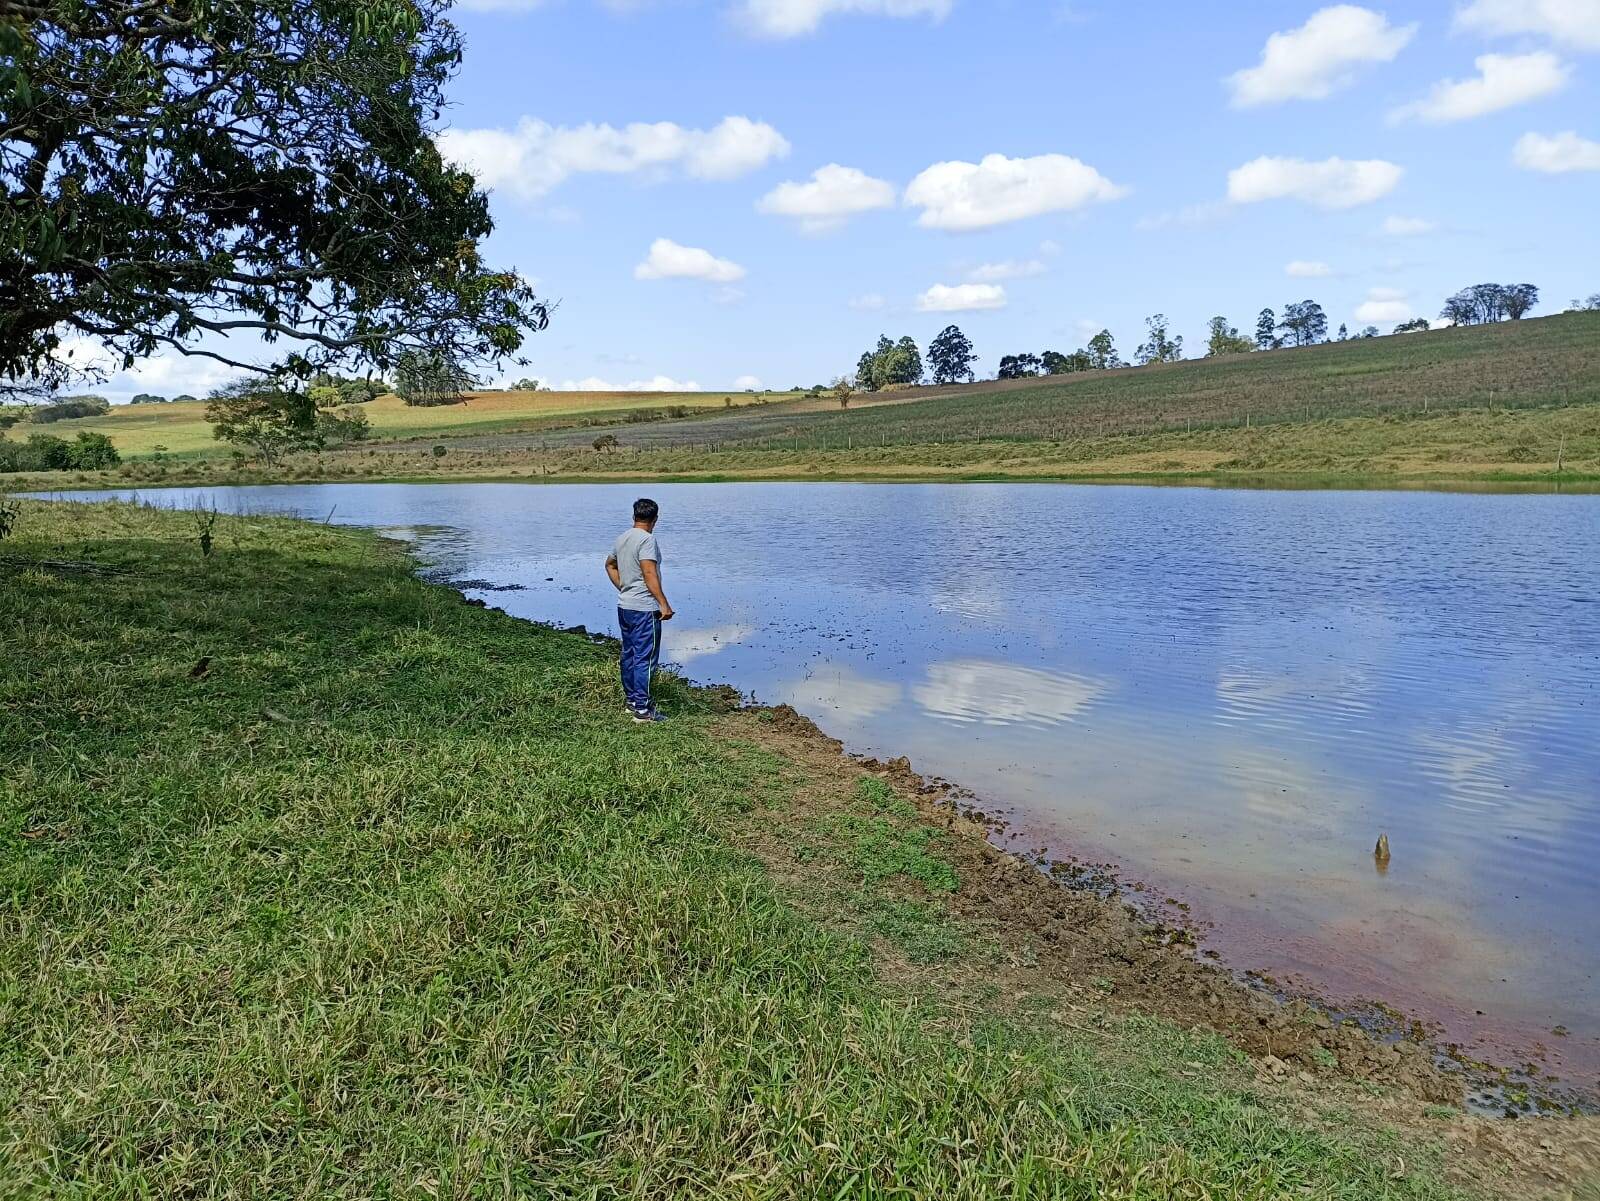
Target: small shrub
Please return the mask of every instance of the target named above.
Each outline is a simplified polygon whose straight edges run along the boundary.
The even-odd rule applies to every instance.
[[[434,458],[443,458],[448,452],[448,448],[441,444],[435,444],[432,448],[431,452]]]
[[[19,501],[0,500],[0,542],[10,536],[20,518],[22,507]]]
[[[198,508],[192,511],[202,557],[210,558],[213,548],[213,533],[218,517],[218,512],[214,509]]]

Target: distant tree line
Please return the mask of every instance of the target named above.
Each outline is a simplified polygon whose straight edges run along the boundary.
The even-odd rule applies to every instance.
[[[95,395],[78,395],[61,397],[48,403],[32,406],[28,411],[30,421],[37,424],[46,424],[68,419],[97,416],[107,413],[111,407],[110,401],[103,397]]]
[[[1085,347],[1068,354],[1049,349],[1039,354],[1025,353],[1003,356],[1000,361],[997,378],[1004,379],[1028,378],[1043,375],[1058,375],[1086,371],[1115,369],[1125,365],[1117,352],[1112,335],[1108,330],[1102,330],[1089,340]]]
[[[1258,313],[1253,339],[1220,315],[1208,321],[1205,357],[1215,357],[1381,336],[1378,326],[1369,324],[1353,333],[1342,323],[1330,339],[1328,316],[1319,302],[1310,298],[1285,304],[1280,312],[1268,306]],[[923,359],[913,338],[905,336],[896,341],[881,335],[875,347],[862,354],[854,372],[829,385],[843,407],[857,391],[874,392],[887,388],[921,383],[924,373]],[[998,362],[997,379],[1009,380],[1129,367],[1120,356],[1110,332],[1103,329],[1079,349],[1066,354],[1055,350],[1006,354]],[[1447,299],[1440,317],[1449,324],[1471,325],[1522,318],[1538,304],[1539,288],[1530,284],[1479,284],[1463,289]],[[926,367],[936,385],[974,381],[977,356],[970,339],[956,325],[950,325],[930,343]],[[1159,312],[1146,319],[1146,336],[1134,352],[1132,365],[1142,366],[1183,360],[1184,337],[1171,334],[1168,318]],[[1429,331],[1429,320],[1419,317],[1396,323],[1393,334]],[[1572,302],[1571,311],[1600,310],[1600,292]],[[825,388],[818,384],[810,393],[820,395]]]
[[[33,434],[23,443],[0,438],[0,473],[32,472],[77,470],[84,471],[100,470],[117,464],[121,459],[107,435],[85,431],[79,433],[73,442],[48,434]]]

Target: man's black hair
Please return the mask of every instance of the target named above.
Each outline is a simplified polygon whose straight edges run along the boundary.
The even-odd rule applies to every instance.
[[[659,507],[654,500],[643,498],[634,502],[633,509],[633,517],[636,522],[651,522],[657,519],[659,512]]]

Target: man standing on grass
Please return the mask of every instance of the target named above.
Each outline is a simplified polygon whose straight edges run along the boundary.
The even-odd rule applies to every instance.
[[[674,612],[663,591],[660,572],[661,554],[654,532],[660,508],[652,499],[640,499],[633,504],[633,526],[618,537],[606,564],[607,575],[618,592],[618,614],[621,633],[621,676],[627,707],[636,723],[664,721],[651,702],[651,678],[659,660],[662,622],[673,618]]]

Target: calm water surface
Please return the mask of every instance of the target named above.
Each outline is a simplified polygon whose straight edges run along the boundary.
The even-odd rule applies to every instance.
[[[680,614],[667,628],[666,656],[696,680],[729,682],[767,702],[788,701],[859,752],[909,756],[917,769],[955,780],[1010,817],[1020,846],[1114,862],[1161,894],[1183,897],[1229,962],[1350,998],[1382,998],[1443,1021],[1451,1034],[1503,1054],[1540,1043],[1580,1081],[1600,1080],[1600,515],[1600,497],[1247,491],[1025,485],[657,485],[667,588]],[[402,534],[451,576],[526,586],[489,599],[518,616],[610,629],[616,614],[601,563],[639,487],[471,484],[279,486],[138,493],[157,502],[325,517]],[[1389,833],[1394,860],[1380,875],[1370,852],[1379,832]]]

